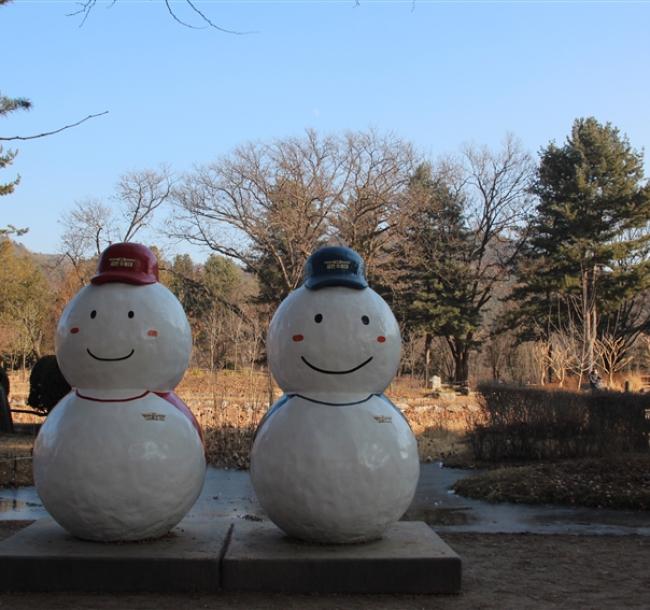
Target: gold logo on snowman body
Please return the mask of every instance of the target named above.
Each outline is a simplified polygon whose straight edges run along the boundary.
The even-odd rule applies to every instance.
[[[136,260],[132,258],[122,257],[113,257],[109,259],[109,267],[119,267],[132,268],[136,265]]]
[[[332,260],[330,261],[324,261],[324,265],[328,271],[341,270],[349,270],[351,262],[344,260]]]
[[[164,414],[154,413],[156,412],[152,412],[148,413],[143,413],[141,414],[144,419],[148,421],[164,421],[166,417]]]

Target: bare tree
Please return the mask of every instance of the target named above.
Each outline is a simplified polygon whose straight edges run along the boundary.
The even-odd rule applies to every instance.
[[[509,333],[501,333],[492,335],[486,345],[484,351],[484,355],[486,363],[489,367],[493,381],[500,381],[504,379],[504,371],[507,364],[508,355],[514,347],[514,339]]]
[[[469,309],[474,319],[480,321],[499,284],[505,280],[506,272],[517,256],[523,243],[523,237],[520,231],[524,220],[530,209],[532,201],[529,190],[533,169],[532,159],[512,136],[508,135],[501,149],[495,152],[486,148],[466,147],[463,153],[463,167],[457,187],[464,192],[466,204],[465,213],[472,244],[466,261],[467,269]],[[479,328],[470,328],[465,332],[448,336],[447,340],[456,364],[455,381],[467,381],[469,372],[468,367],[470,353],[481,340]]]
[[[626,337],[606,334],[596,338],[595,347],[596,354],[607,377],[607,386],[612,388],[615,374],[623,370],[632,361],[633,357],[630,352],[633,344],[629,345]]]
[[[558,331],[553,332],[549,338],[548,345],[543,347],[541,351],[546,362],[546,366],[552,373],[552,378],[549,374],[549,381],[554,378],[560,387],[563,387],[568,373],[580,373],[581,369],[581,339],[574,324],[572,328],[566,329],[562,332]],[[578,382],[580,385],[580,376]]]
[[[238,148],[230,155],[187,176],[182,185],[175,190],[173,197],[179,213],[178,220],[171,234],[240,261],[249,270],[256,274],[267,291],[266,297],[276,302],[300,283],[305,258],[329,236],[329,217],[334,207],[341,199],[346,177],[337,141],[329,137],[321,139],[314,131],[308,131],[305,137],[281,140],[268,144],[248,144]]]
[[[150,225],[155,212],[170,196],[173,184],[170,172],[166,166],[157,171],[147,170],[136,172],[131,172],[123,175],[118,184],[116,198],[119,203],[119,209],[122,217],[121,222],[120,240],[126,242],[132,241],[138,232]]]
[[[523,242],[521,227],[532,201],[528,192],[533,169],[532,160],[512,137],[507,137],[501,149],[493,151],[486,148],[466,147],[461,159],[448,159],[439,163],[435,170],[421,166],[413,178],[408,216],[398,246],[398,260],[405,260],[405,294],[412,303],[412,315],[427,333],[445,338],[455,363],[454,382],[465,384],[468,380],[470,357],[488,337],[485,318],[507,277],[508,267],[517,256]]]
[[[337,207],[333,223],[339,240],[360,253],[364,259],[369,272],[374,272],[376,266],[381,265],[382,254],[386,254],[387,246],[404,216],[402,208],[405,200],[404,195],[414,169],[416,156],[411,145],[392,135],[381,136],[374,131],[357,133],[351,132],[345,135],[344,148],[345,164],[348,177],[343,199]]]
[[[266,144],[249,144],[239,147],[231,154],[187,176],[173,196],[180,214],[171,236],[209,247],[213,251],[238,260],[260,280],[263,300],[276,303],[301,283],[304,261],[317,247],[327,242],[343,243],[359,251],[370,268],[375,264],[399,218],[401,199],[408,181],[414,155],[409,145],[392,136],[381,137],[374,132],[351,132],[342,137],[321,137],[314,131],[308,130],[303,138],[290,138]]]
[[[85,263],[88,259],[99,255],[104,248],[114,240],[115,230],[112,210],[97,200],[90,199],[76,203],[73,209],[63,214],[60,221],[63,227],[60,246],[63,256],[71,263],[78,280],[79,286],[86,283],[89,270]]]
[[[173,179],[168,168],[162,167],[159,171],[145,170],[123,174],[116,187],[116,193],[112,198],[115,206],[109,206],[96,198],[77,202],[73,209],[63,214],[60,221],[63,226],[61,250],[65,258],[69,260],[78,273],[80,282],[84,283],[86,270],[84,263],[87,259],[97,256],[109,245],[116,241],[132,241],[144,229],[149,227],[156,211],[170,196],[173,185]]]
[[[66,255],[73,263],[89,255],[99,255],[106,245],[114,242],[116,230],[112,210],[97,199],[89,199],[76,203],[73,209],[63,214],[61,221],[64,227],[62,239]]]

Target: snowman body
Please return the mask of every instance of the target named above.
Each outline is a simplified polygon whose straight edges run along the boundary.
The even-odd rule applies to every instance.
[[[294,395],[283,398],[280,406],[274,408],[258,430],[254,447],[255,454],[251,471],[257,496],[272,521],[288,534],[295,537],[318,542],[349,543],[380,538],[387,525],[398,520],[410,505],[419,474],[417,448],[410,427],[399,410],[383,395],[372,395],[359,403],[342,406],[323,404]]]
[[[61,371],[73,389],[52,411],[43,425],[35,442],[33,457],[35,485],[45,507],[59,524],[79,538],[105,541],[145,539],[162,535],[182,519],[202,490],[206,465],[200,428],[189,410],[172,391],[182,377],[188,365],[191,348],[190,328],[181,305],[171,292],[156,281],[158,273],[135,273],[133,268],[152,255],[143,245],[114,244],[102,256],[99,275],[76,295],[64,310],[57,328],[56,353]],[[138,283],[123,283],[135,276]]]
[[[193,422],[175,405],[151,391],[134,399],[106,401],[84,398],[74,391],[63,398],[50,415],[39,434],[35,449],[35,476],[39,494],[48,511],[60,525],[77,537],[93,540],[136,540],[161,536],[179,522],[195,502],[202,488],[205,465],[199,434]]]
[[[268,339],[269,361],[274,377],[286,394],[271,409],[259,425],[251,452],[251,478],[258,499],[272,521],[289,535],[309,541],[324,543],[351,543],[379,538],[388,526],[400,518],[412,500],[419,475],[419,462],[416,442],[409,425],[401,413],[383,394],[398,369],[401,346],[399,327],[387,304],[372,289],[336,285],[332,281],[323,289],[310,289],[305,285],[290,294],[281,304],[271,322]]]

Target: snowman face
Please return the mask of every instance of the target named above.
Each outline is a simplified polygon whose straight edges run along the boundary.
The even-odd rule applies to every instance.
[[[335,287],[312,290],[302,287],[289,295],[281,304],[271,322],[268,341],[270,367],[277,382],[285,392],[312,396],[316,394],[361,394],[380,393],[389,385],[397,370],[399,363],[401,343],[398,324],[386,302],[370,288],[360,290],[343,287]]]
[[[99,286],[90,285],[83,288],[65,308],[58,325],[56,339],[57,358],[63,374],[71,386],[82,389],[138,389],[156,391],[171,391],[179,382],[188,366],[191,349],[191,331],[182,307],[174,295],[160,283],[138,286],[119,283],[110,283]]]

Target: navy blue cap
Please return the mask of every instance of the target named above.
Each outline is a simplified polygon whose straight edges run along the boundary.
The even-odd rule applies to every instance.
[[[365,275],[365,266],[363,260],[359,254],[350,248],[340,246],[322,247],[312,254],[306,262],[304,274],[305,279],[304,286],[309,289],[315,290],[327,287],[341,286],[359,289],[367,288],[368,284]]]

